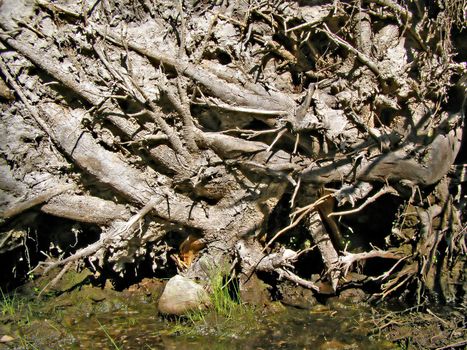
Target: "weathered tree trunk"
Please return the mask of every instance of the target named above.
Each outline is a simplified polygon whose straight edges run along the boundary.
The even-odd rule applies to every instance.
[[[31,244],[30,230],[41,232],[37,246],[63,243],[60,238],[43,232],[43,220],[62,217],[80,229],[76,245],[65,244],[66,255],[40,262],[47,270],[76,262],[115,278],[124,278],[152,267],[155,276],[178,272],[202,279],[208,270],[229,262],[243,284],[256,272],[286,279],[319,293],[337,293],[352,281],[348,274],[359,261],[368,260],[362,272],[371,283],[379,280],[383,297],[406,286],[418,284],[452,302],[462,294],[459,289],[446,287],[451,277],[439,282],[442,274],[465,265],[465,239],[462,164],[454,165],[461,147],[465,107],[465,66],[451,44],[451,28],[464,26],[462,1],[402,5],[395,1],[303,1],[243,2],[226,0],[206,5],[197,1],[84,1],[79,5],[72,1],[30,3],[3,0],[0,9],[2,129],[1,154],[2,223],[0,237],[0,254],[28,255],[28,264],[39,264],[39,255],[29,256]],[[303,267],[313,246],[322,258],[312,266]],[[100,232],[100,237],[89,241],[84,238],[91,226]],[[380,214],[390,205],[384,221],[371,220],[372,212]],[[19,261],[5,268],[25,271]]]

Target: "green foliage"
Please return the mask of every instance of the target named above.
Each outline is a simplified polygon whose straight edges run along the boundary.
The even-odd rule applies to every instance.
[[[97,320],[101,329],[102,329],[106,336],[109,340],[114,348],[114,349],[119,350],[121,350],[121,347],[118,346],[113,338],[109,333],[105,327],[105,326],[101,324],[99,320]]]
[[[212,273],[210,280],[211,291],[210,296],[213,308],[216,313],[221,316],[228,318],[232,317],[233,314],[241,309],[242,305],[240,301],[240,296],[237,285],[233,283],[230,286],[231,288],[229,289],[229,283],[225,282],[224,276],[225,276],[222,270],[217,270]]]
[[[35,345],[32,341],[30,341],[24,337],[22,336],[20,336],[19,339],[19,343],[21,347],[21,349],[30,350],[28,349],[35,350],[39,350],[39,347]]]
[[[16,320],[21,319],[21,323],[28,323],[30,314],[31,314],[30,305],[21,298],[15,293],[9,295],[4,293],[2,289],[0,289],[1,298],[0,301],[0,308],[2,316],[5,317]]]
[[[220,267],[213,269],[209,272],[209,293],[211,304],[211,308],[207,310],[194,310],[182,317],[176,318],[175,323],[168,334],[197,335],[214,334],[220,336],[232,336],[240,334],[251,327],[254,321],[255,312],[252,307],[242,303],[238,286],[233,280],[228,279],[227,268]]]
[[[21,349],[35,350],[40,348],[35,343],[23,335],[22,329],[26,328],[31,324],[32,312],[32,305],[25,299],[19,296],[15,293],[9,294],[4,293],[2,289],[0,289],[0,305],[1,315],[4,320],[17,326],[20,330],[17,335],[16,340],[20,346]]]
[[[16,313],[17,302],[16,297],[16,293],[12,296],[5,295],[1,289],[0,290],[1,296],[0,305],[1,311],[3,316],[13,317]]]

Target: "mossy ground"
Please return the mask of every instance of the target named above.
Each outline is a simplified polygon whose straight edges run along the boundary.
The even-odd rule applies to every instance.
[[[78,281],[78,286],[70,288],[65,292],[54,291],[45,292],[38,298],[40,287],[45,281],[33,281],[15,293],[0,295],[0,338],[5,337],[6,342],[0,342],[0,349],[18,348],[23,349],[79,349],[84,348],[115,349],[204,349],[207,343],[214,349],[258,348],[373,349],[422,349],[425,340],[437,335],[436,341],[440,344],[454,343],[464,335],[461,315],[455,319],[460,322],[448,327],[450,320],[444,317],[449,311],[432,311],[439,319],[427,312],[418,314],[389,312],[381,308],[377,310],[367,305],[334,302],[327,305],[318,304],[308,310],[285,307],[279,302],[273,302],[265,309],[253,308],[242,303],[238,298],[236,291],[225,287],[225,277],[213,281],[211,295],[214,307],[207,311],[190,313],[186,318],[168,319],[161,317],[156,310],[157,299],[162,290],[163,282],[155,280],[144,280],[137,285],[121,292],[113,290],[109,285],[101,287],[82,282],[83,275],[72,274],[65,277],[64,282]],[[454,330],[449,338],[441,339],[440,335],[448,334],[449,329]],[[398,323],[405,326],[397,328]]]

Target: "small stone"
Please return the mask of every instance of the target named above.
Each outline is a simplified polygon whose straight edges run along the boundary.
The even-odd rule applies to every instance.
[[[279,284],[278,289],[282,296],[281,302],[286,305],[298,308],[305,309],[310,309],[314,307],[318,302],[315,297],[314,294],[311,290],[298,285],[294,285],[289,282]]]
[[[171,315],[182,315],[192,310],[201,309],[206,308],[210,303],[209,297],[206,291],[199,285],[187,278],[177,275],[170,279],[166,285],[162,294],[159,300],[158,308],[160,313]]]
[[[261,307],[268,305],[271,301],[270,295],[267,289],[268,285],[262,281],[254,273],[242,286],[240,292],[241,300],[246,303],[252,305],[256,306]]]
[[[11,336],[7,335],[4,335],[0,337],[0,343],[5,343],[13,341],[15,339]]]
[[[345,344],[336,340],[327,340],[329,341],[325,341],[320,347],[320,349],[331,350],[337,350],[350,348]]]
[[[351,288],[342,291],[339,296],[340,301],[344,301],[352,303],[361,303],[365,301],[368,297],[364,291],[360,289],[356,288]]]

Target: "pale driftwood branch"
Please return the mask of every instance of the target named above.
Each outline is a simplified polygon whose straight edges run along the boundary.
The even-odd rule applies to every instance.
[[[79,112],[71,115],[68,110],[58,105],[50,103],[43,104],[41,108],[46,120],[53,132],[53,138],[63,152],[72,159],[75,164],[86,172],[96,177],[100,183],[119,193],[129,201],[138,205],[145,205],[155,192],[167,198],[168,206],[165,201],[158,204],[154,214],[165,220],[195,227],[209,232],[212,227],[221,227],[222,225],[211,218],[207,218],[204,210],[190,210],[193,205],[193,201],[186,197],[178,195],[167,187],[162,191],[149,185],[143,173],[139,170],[129,165],[116,154],[102,148],[91,135],[82,128]]]
[[[343,255],[339,257],[339,263],[344,275],[346,275],[349,269],[354,262],[365,260],[376,257],[390,259],[400,259],[405,257],[399,252],[385,251],[379,250],[373,250],[368,252],[358,253],[343,252]]]
[[[207,102],[203,103],[197,103],[197,105],[205,105],[209,107],[215,107],[227,111],[252,114],[258,116],[270,117],[283,116],[290,114],[288,111],[276,110],[271,110],[255,108],[238,106],[234,106],[223,103],[215,102],[210,99],[210,103]]]
[[[333,244],[329,235],[326,230],[318,211],[313,211],[306,217],[306,222],[310,235],[320,252],[325,266],[327,275],[333,291],[336,291],[341,275],[341,271],[339,267],[339,256]]]
[[[49,189],[42,193],[30,199],[16,204],[6,209],[1,215],[4,218],[10,218],[14,216],[18,215],[31,208],[35,206],[39,205],[48,201],[52,198],[62,193],[71,189],[75,188],[77,186],[74,184],[66,184],[64,185],[60,185],[54,188]]]
[[[284,268],[278,268],[280,269],[276,269],[276,270],[279,274],[280,277],[285,278],[295,283],[304,287],[315,291],[319,293],[321,291],[320,290],[319,286],[318,286],[312,282],[304,279]]]
[[[93,106],[99,106],[101,103],[101,96],[102,94],[94,85],[79,83],[69,74],[60,69],[61,65],[49,58],[49,57],[38,52],[32,47],[26,44],[22,43],[11,37],[4,34],[0,34],[0,41],[12,48],[19,53],[35,64],[35,65],[49,74],[54,78]],[[92,88],[92,91],[88,90]]]
[[[54,197],[45,204],[41,206],[41,211],[54,216],[61,217],[77,221],[102,225],[106,225],[115,220],[127,220],[130,216],[129,211],[122,205],[96,197],[83,195],[70,195],[65,194]]]

